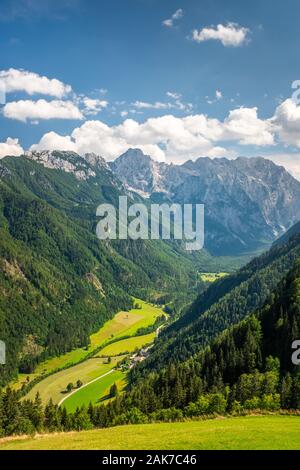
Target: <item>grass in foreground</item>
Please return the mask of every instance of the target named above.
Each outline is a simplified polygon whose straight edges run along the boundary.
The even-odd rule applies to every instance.
[[[84,449],[125,450],[268,450],[300,450],[300,417],[294,416],[255,416],[219,419],[204,421],[193,421],[181,423],[166,423],[122,426],[113,428],[71,433],[40,436],[33,438],[11,438],[0,440],[0,450],[77,450]]]

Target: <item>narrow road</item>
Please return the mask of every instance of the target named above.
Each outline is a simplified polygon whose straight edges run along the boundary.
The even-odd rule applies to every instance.
[[[106,373],[98,377],[87,383],[83,385],[79,388],[78,388],[67,395],[58,403],[58,407],[60,407],[65,400],[74,394],[86,387],[93,383],[110,374],[114,371],[116,370],[114,368],[112,369]]]
[[[156,329],[156,338],[159,336],[161,328],[162,329],[164,325],[165,324],[161,325]]]
[[[110,374],[114,371],[116,370],[114,368],[112,369],[106,373],[81,386],[81,387],[74,390],[63,398],[62,399],[58,404],[58,407],[60,407],[67,398],[68,398],[79,391],[93,383]],[[156,330],[156,336],[157,338],[159,334],[161,329],[164,325],[160,325]]]

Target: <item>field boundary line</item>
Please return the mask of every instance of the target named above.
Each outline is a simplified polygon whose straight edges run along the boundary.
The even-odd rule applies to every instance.
[[[113,369],[112,369],[104,374],[83,385],[79,388],[78,388],[67,395],[58,403],[58,407],[60,407],[65,400],[74,394],[78,392],[84,388],[95,382],[108,375],[115,371],[114,367]]]

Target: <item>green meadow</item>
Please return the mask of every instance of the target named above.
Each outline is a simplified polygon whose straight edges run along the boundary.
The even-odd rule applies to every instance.
[[[107,358],[92,358],[87,360],[68,369],[63,370],[49,376],[34,386],[26,396],[26,398],[33,400],[37,392],[40,393],[43,403],[46,404],[51,397],[54,403],[59,403],[66,394],[66,388],[69,383],[76,385],[77,380],[81,380],[83,384],[87,383],[109,371],[111,369],[115,367],[116,363],[122,359],[122,357],[111,358],[111,363],[107,363]]]
[[[128,312],[120,312],[114,316],[114,318],[105,323],[103,327],[96,333],[90,336],[91,344],[90,348],[94,349],[107,342],[113,340],[127,336],[134,336],[140,328],[145,328],[155,323],[156,319],[160,316],[164,314],[161,308],[147,303],[139,299],[134,299],[140,308],[136,308],[132,309]]]
[[[112,319],[108,321],[95,333],[90,336],[90,344],[88,348],[78,348],[58,357],[51,358],[39,364],[33,374],[19,374],[18,379],[9,385],[14,389],[18,389],[29,380],[29,382],[41,376],[51,374],[67,367],[76,365],[92,354],[94,350],[98,349],[119,338],[130,336],[134,336],[139,329],[147,327],[153,324],[158,317],[164,314],[162,308],[149,304],[140,299],[134,298],[135,303],[141,308],[134,308],[127,312],[123,311],[116,314]],[[34,387],[35,391],[38,388]]]
[[[139,329],[153,325],[158,317],[163,315],[163,310],[159,307],[151,305],[139,299],[134,299],[139,308],[135,308],[127,312],[123,311],[116,314],[112,319],[105,323],[101,329],[90,337],[90,345],[88,349],[81,348],[77,349],[57,358],[50,359],[40,364],[33,374],[29,375],[30,380],[45,374],[51,373],[32,388],[25,398],[33,399],[38,391],[45,405],[51,397],[54,403],[59,403],[66,395],[66,388],[69,383],[76,385],[77,380],[81,381],[84,385],[103,375],[115,367],[125,356],[146,345],[152,343],[155,337],[155,332],[140,336],[135,336]],[[124,387],[126,374],[120,371],[116,371],[111,374],[81,389],[64,401],[64,406],[71,410],[82,404],[96,403],[108,394],[110,386],[116,381],[119,386],[120,392]],[[26,376],[20,374],[18,382],[14,384],[15,389],[26,381]],[[93,357],[85,358],[90,354],[102,347]],[[110,362],[107,361],[110,356]]]
[[[133,353],[137,349],[139,349],[152,343],[155,337],[155,332],[145,335],[132,337],[122,340],[116,342],[109,345],[105,347],[100,351],[99,355],[104,356],[116,356],[124,354]]]
[[[224,272],[213,273],[213,272],[211,273],[200,273],[199,276],[200,278],[203,282],[212,283],[219,279],[220,279],[228,275],[228,273]]]
[[[87,386],[82,388],[77,391],[63,402],[62,407],[66,408],[68,412],[74,412],[78,406],[84,405],[88,406],[90,402],[95,405],[96,404],[101,404],[105,399],[109,399],[109,395],[110,387],[116,382],[119,386],[118,388],[120,389],[120,383],[125,380],[125,373],[119,370],[114,370],[114,371],[102,378],[92,383]]]
[[[164,423],[122,426],[106,429],[39,436],[32,438],[9,438],[0,440],[0,450],[79,450],[83,449],[124,450],[300,450],[300,417],[294,416],[287,416],[271,415],[269,416],[255,416],[231,418],[224,418],[202,421],[193,421],[178,423]]]

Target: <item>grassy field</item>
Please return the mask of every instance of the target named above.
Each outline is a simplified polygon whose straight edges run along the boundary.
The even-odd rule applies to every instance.
[[[115,356],[127,353],[133,353],[134,351],[152,343],[155,337],[155,332],[145,335],[137,336],[118,341],[109,345],[105,347],[100,351],[98,355],[105,356]]]
[[[121,338],[125,336],[134,336],[138,330],[138,329],[147,327],[155,323],[155,320],[160,316],[164,314],[162,309],[156,306],[151,305],[139,299],[135,299],[135,301],[141,308],[137,309],[133,309],[128,312],[118,312],[113,319],[109,321],[96,333],[91,336],[91,348],[94,349],[100,345],[98,344],[104,344],[108,341],[114,339]]]
[[[16,390],[20,388],[22,384],[27,382],[28,377],[30,382],[39,376],[47,374],[72,364],[76,364],[82,360],[88,355],[89,351],[85,348],[78,348],[63,355],[53,358],[47,360],[39,364],[35,369],[34,373],[28,374],[19,374],[17,380],[10,384],[11,387]]]
[[[125,373],[119,370],[116,370],[104,377],[79,390],[64,401],[62,405],[64,407],[70,412],[74,412],[78,406],[84,405],[88,406],[91,401],[94,404],[100,404],[104,401],[103,398],[108,397],[111,385],[116,382],[120,388],[120,382],[125,380]]]
[[[273,450],[300,450],[300,417],[292,416],[278,416],[256,416],[220,419],[204,421],[195,421],[180,423],[168,423],[124,426],[83,432],[40,436],[33,438],[11,438],[0,440],[0,450],[50,450],[55,449],[59,450],[68,449],[72,450],[79,449],[130,450]]]
[[[202,281],[205,282],[211,283],[214,282],[219,279],[228,275],[228,273],[223,272],[219,272],[217,273],[200,273],[199,276]]]
[[[52,358],[39,364],[33,374],[19,374],[18,379],[14,382],[10,384],[13,389],[19,389],[23,383],[27,383],[27,376],[30,382],[40,375],[45,375],[74,364],[74,365],[81,361],[90,354],[97,348],[104,346],[111,341],[126,336],[134,336],[139,329],[152,325],[159,316],[163,315],[163,310],[159,307],[151,305],[139,299],[133,299],[142,308],[133,309],[128,312],[121,311],[114,316],[114,318],[106,322],[97,333],[91,335],[89,348],[79,348],[58,357]],[[41,388],[34,387],[35,392]]]
[[[81,380],[83,384],[84,384],[108,372],[111,368],[115,367],[116,363],[123,358],[120,357],[116,358],[112,358],[110,364],[107,363],[107,359],[101,358],[95,358],[89,359],[75,366],[65,370],[63,370],[48,377],[33,387],[31,391],[25,397],[33,400],[38,390],[44,404],[48,402],[51,397],[54,403],[59,403],[62,398],[64,397],[66,386],[70,383],[76,384],[77,380]]]
[[[32,389],[29,396],[33,398],[39,389],[42,397],[48,400],[51,396],[57,404],[63,397],[62,393],[69,382],[75,383],[79,378],[84,384],[104,374],[115,367],[116,363],[122,360],[126,354],[133,353],[138,347],[138,349],[153,342],[156,333],[152,333],[147,335],[132,337],[123,340],[117,341],[105,347],[93,358],[69,369],[60,372],[49,377]],[[124,388],[126,374],[118,370],[94,382],[79,390],[64,401],[63,404],[69,412],[75,411],[78,406],[87,405],[91,402],[94,404],[101,403],[100,399],[108,395],[111,385],[116,382],[120,391]],[[107,364],[107,357],[111,357],[111,363]],[[87,381],[87,373],[89,373],[90,379]],[[98,366],[97,361],[101,361]]]

